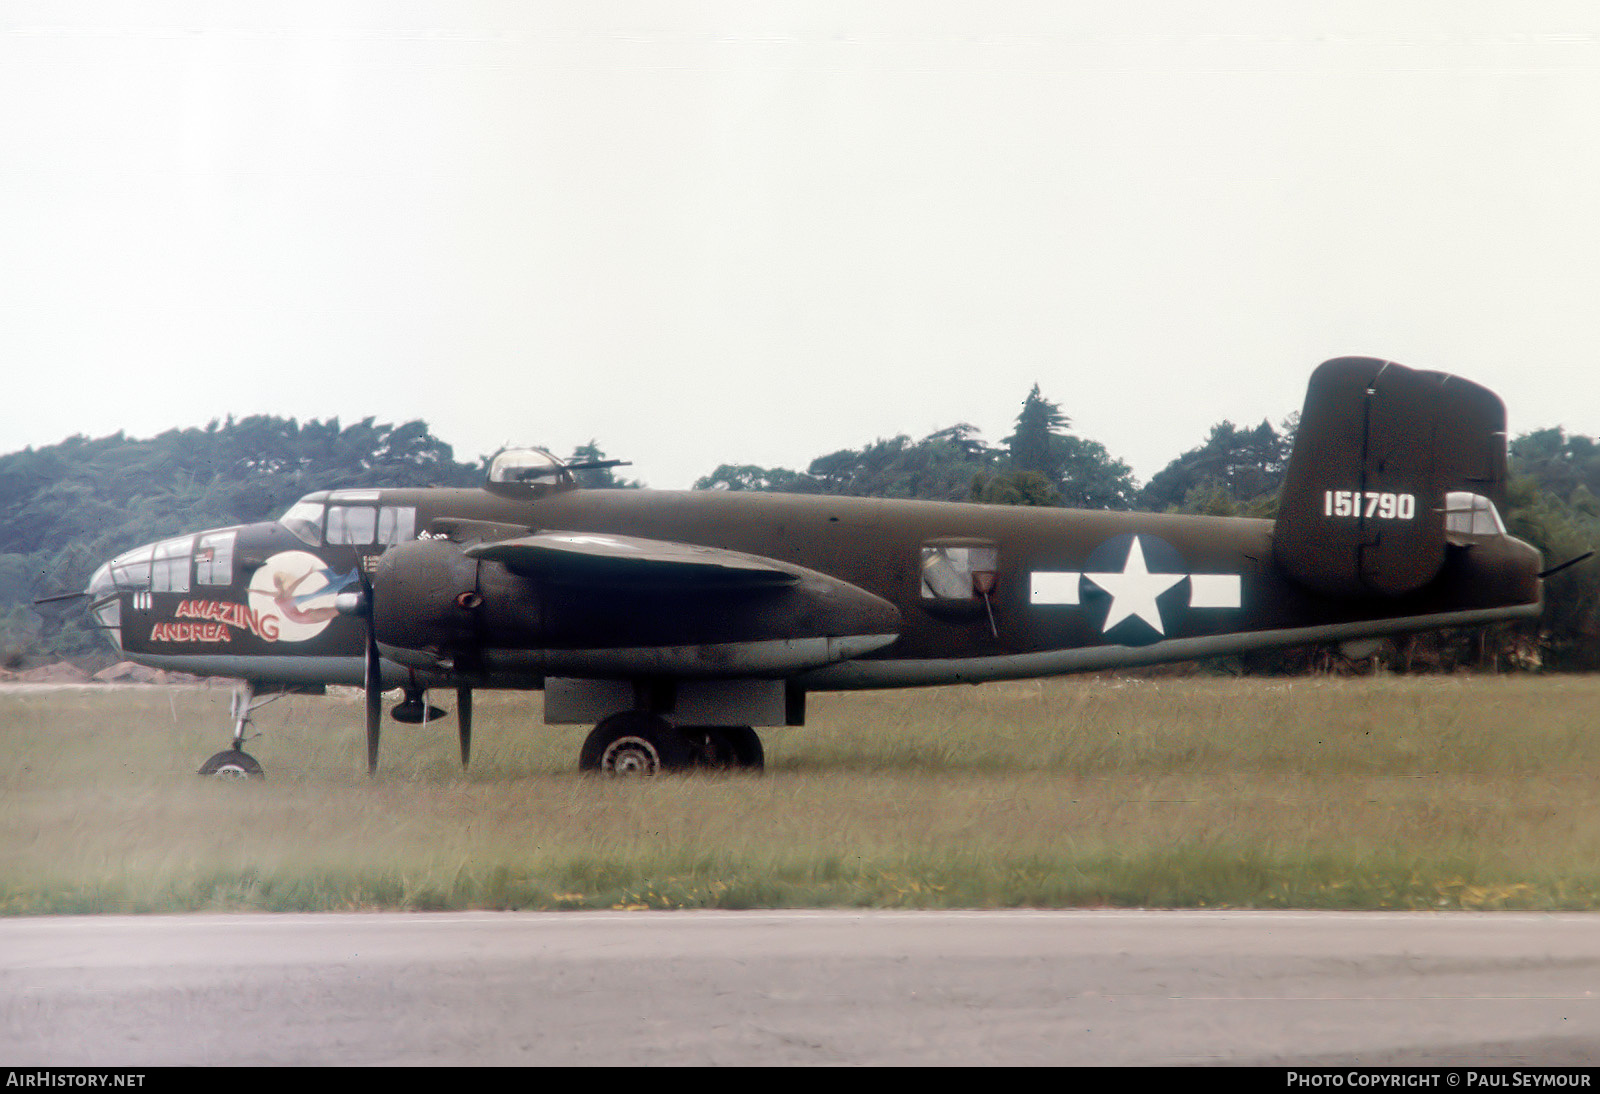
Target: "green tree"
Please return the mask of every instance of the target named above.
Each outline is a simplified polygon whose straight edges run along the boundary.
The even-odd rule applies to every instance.
[[[1258,515],[1280,488],[1290,448],[1290,440],[1264,420],[1255,429],[1241,429],[1228,420],[1216,424],[1203,444],[1182,454],[1157,473],[1138,495],[1139,507],[1155,511],[1197,512]],[[1284,422],[1286,431],[1295,426],[1291,420]]]
[[[755,465],[739,465],[723,464],[710,474],[699,479],[692,485],[695,490],[715,489],[720,490],[807,493],[821,493],[821,483],[810,476],[784,468],[766,468]]]
[[[1056,403],[1044,398],[1037,383],[1025,399],[1012,434],[1005,439],[1007,474],[1035,473],[1052,486],[1062,505],[1074,508],[1130,509],[1137,487],[1127,463],[1111,457],[1103,445],[1068,433],[1070,421]]]
[[[1058,507],[1062,505],[1061,495],[1044,475],[1036,471],[1021,470],[1002,473],[991,478],[983,476],[974,481],[971,492],[971,501],[986,504],[1019,505],[1046,507]]]
[[[763,490],[818,494],[1015,504],[1068,505],[1090,508],[1128,508],[1136,488],[1128,465],[1111,457],[1102,445],[1067,433],[1068,421],[1056,405],[1043,398],[1035,384],[1003,449],[988,445],[970,423],[957,423],[914,441],[905,434],[879,439],[860,448],[837,450],[812,460],[805,472],[727,463],[696,482],[695,489]]]
[[[1519,436],[1510,446],[1510,476],[1505,517],[1509,532],[1537,547],[1544,554],[1546,567],[1554,567],[1600,546],[1600,502],[1595,495],[1600,483],[1600,447],[1592,437],[1567,434],[1561,429],[1547,429]],[[1554,668],[1592,670],[1600,668],[1600,560],[1592,559],[1551,575],[1545,585],[1545,609],[1539,621],[1539,639],[1547,666]]]
[[[1034,472],[1053,482],[1058,479],[1062,470],[1058,440],[1065,435],[1070,422],[1055,403],[1043,398],[1039,385],[1035,383],[1029,393],[1018,416],[1013,434],[1005,439],[1011,470]]]

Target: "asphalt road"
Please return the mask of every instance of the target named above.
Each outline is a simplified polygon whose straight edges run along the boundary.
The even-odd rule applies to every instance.
[[[848,912],[264,915],[26,918],[0,920],[0,1065],[443,1064],[605,1065],[1094,1064],[1570,1065],[1600,1062],[1600,915],[1074,911],[1070,912]]]

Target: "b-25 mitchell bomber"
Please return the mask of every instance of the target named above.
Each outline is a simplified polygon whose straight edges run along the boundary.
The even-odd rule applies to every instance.
[[[703,766],[760,768],[764,750],[754,727],[802,726],[809,692],[994,681],[1106,669],[1537,616],[1543,603],[1540,553],[1506,533],[1499,515],[1506,487],[1505,410],[1495,394],[1463,378],[1350,356],[1325,363],[1312,376],[1275,520],[742,492],[578,489],[571,466],[538,449],[508,449],[490,463],[483,487],[316,491],[274,521],[186,534],[126,552],[99,568],[84,593],[94,620],[129,660],[164,669],[237,679],[232,746],[207,760],[200,773],[246,777],[262,770],[242,748],[253,711],[279,694],[348,684],[365,688],[368,771],[377,768],[383,691],[404,689],[393,716],[410,723],[441,716],[426,692],[454,688],[462,762],[468,763],[474,689],[542,690],[547,724],[593,724],[578,758],[581,770],[645,774]]]

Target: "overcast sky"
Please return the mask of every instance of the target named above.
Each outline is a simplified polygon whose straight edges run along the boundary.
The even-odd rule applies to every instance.
[[[1556,424],[1600,435],[1600,7],[1590,2],[1213,2],[630,2],[477,0],[239,2],[0,0],[0,452],[123,430],[135,437],[251,413],[396,422],[422,417],[466,459],[513,440],[566,451],[593,438],[654,487],[685,487],[723,461],[803,468],[817,454],[967,421],[997,444],[1033,383],[1144,481],[1225,417],[1246,425],[1298,410],[1309,371],[1322,359],[1355,352],[1458,373],[1501,392],[1515,433]]]

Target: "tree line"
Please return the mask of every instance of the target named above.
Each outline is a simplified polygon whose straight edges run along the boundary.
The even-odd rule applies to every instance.
[[[34,598],[84,587],[96,565],[129,548],[185,531],[271,519],[312,489],[475,484],[481,481],[489,457],[463,462],[419,420],[391,426],[368,418],[353,424],[258,415],[138,439],[73,437],[59,444],[0,456],[0,654],[10,663],[66,657],[93,658],[108,652],[75,603],[59,609],[33,607]],[[1035,385],[1023,401],[1010,435],[991,445],[969,423],[957,423],[917,440],[903,434],[818,456],[802,470],[723,463],[693,485],[695,489],[753,490],[1004,504],[1272,517],[1298,418],[1246,427],[1219,421],[1199,444],[1178,455],[1144,485],[1102,445],[1074,433],[1066,414]],[[1550,565],[1582,554],[1600,539],[1600,441],[1549,428],[1513,440],[1507,524],[1512,533],[1541,549]],[[1404,661],[1414,665],[1537,663],[1556,669],[1600,668],[1600,563],[1566,569],[1549,580],[1545,616],[1536,625],[1440,634],[1405,646]],[[1256,660],[1249,668],[1278,672],[1309,666],[1328,651],[1292,651]],[[577,472],[581,484],[592,487],[643,486],[602,468]],[[573,461],[604,459],[597,441],[575,448]]]

